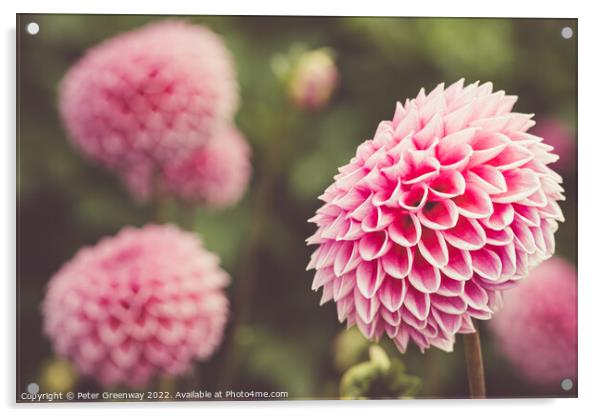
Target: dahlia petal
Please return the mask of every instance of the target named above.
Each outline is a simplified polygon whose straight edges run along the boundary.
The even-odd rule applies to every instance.
[[[486,241],[486,235],[484,230],[476,220],[464,217],[459,217],[458,221],[455,227],[442,232],[445,239],[449,244],[459,249],[466,250],[474,250],[479,249],[485,245]]]
[[[509,113],[510,119],[509,123],[507,123],[504,129],[509,132],[518,131],[527,131],[531,127],[535,125],[535,121],[531,120],[534,114],[513,113]]]
[[[392,119],[391,123],[393,127],[396,127],[405,115],[405,111],[401,102],[397,100],[394,115]]]
[[[369,261],[383,256],[391,247],[393,242],[388,237],[386,232],[381,231],[366,234],[359,240],[359,253],[362,259]]]
[[[469,218],[485,218],[490,216],[493,212],[492,200],[487,193],[476,187],[471,185],[467,185],[465,192],[461,195],[454,198],[453,200],[457,207],[460,214]]]
[[[394,132],[394,138],[401,138],[405,137],[412,132],[415,132],[419,130],[421,126],[420,123],[419,113],[415,105],[411,105],[408,109],[407,107],[404,117],[397,125]]]
[[[373,297],[380,287],[385,277],[385,273],[379,262],[375,261],[370,262],[363,262],[356,268],[356,279],[357,287],[362,295],[367,298]]]
[[[345,216],[342,212],[338,217],[331,222],[328,226],[322,229],[321,237],[327,239],[336,239],[341,233],[345,226],[346,222]]]
[[[485,225],[491,229],[496,230],[501,230],[505,228],[511,224],[514,219],[514,215],[515,213],[512,204],[493,203],[494,211],[488,218],[482,220]]]
[[[355,286],[356,279],[355,276],[355,272],[351,271],[341,276],[336,276],[332,281],[332,297],[335,302],[337,302],[341,299],[348,296]]]
[[[437,115],[446,113],[446,101],[445,96],[443,92],[443,83],[441,83],[429,94],[422,105],[419,107],[420,113],[421,121],[424,125],[430,120]]]
[[[442,118],[439,114],[435,114],[430,120],[419,132],[413,135],[413,141],[417,148],[422,150],[427,149],[433,144],[435,139],[443,137],[444,129],[444,123]]]
[[[452,198],[461,194],[465,191],[466,183],[462,174],[454,170],[447,170],[441,172],[436,178],[432,180],[429,186],[430,193],[431,193],[440,198]]]
[[[361,258],[359,254],[358,245],[354,242],[346,241],[341,244],[339,249],[336,255],[334,265],[334,271],[335,275],[339,277],[356,268],[361,262]]]
[[[420,319],[410,312],[407,308],[402,308],[404,309],[399,310],[403,322],[408,325],[417,330],[424,330],[427,326],[427,319]]]
[[[316,258],[315,268],[320,269],[328,267],[333,265],[338,248],[338,246],[334,242],[330,241],[324,244],[315,252]],[[309,268],[311,264],[311,261],[308,267]]]
[[[537,227],[530,227],[530,232],[531,232],[534,239],[536,250],[543,254],[546,254],[546,243],[541,228]]]
[[[501,260],[493,250],[486,248],[484,248],[478,251],[472,251],[471,256],[473,269],[485,278],[494,281],[501,277],[502,267]]]
[[[105,346],[116,346],[124,342],[128,336],[124,329],[119,325],[120,321],[112,318],[99,325],[98,330],[98,336]]]
[[[412,286],[410,284],[407,288],[405,297],[403,305],[416,317],[421,320],[425,320],[427,317],[430,310],[430,299],[429,294],[418,291]]]
[[[468,180],[484,191],[489,194],[498,194],[507,191],[507,186],[503,174],[496,168],[490,165],[482,165],[471,168],[468,172]]]
[[[469,168],[481,165],[491,160],[501,153],[510,144],[510,139],[506,136],[500,133],[483,132],[476,135],[471,144],[473,152],[468,165]]]
[[[533,157],[533,153],[521,146],[512,143],[508,146],[494,158],[488,161],[488,164],[493,166],[500,170],[507,170],[517,168],[529,162]]]
[[[548,204],[539,211],[544,217],[553,219],[562,222],[566,221],[560,208],[560,207],[556,201],[549,201]],[[528,224],[531,226],[540,226],[537,224]]]
[[[423,225],[434,230],[445,230],[454,227],[457,223],[459,214],[456,205],[450,200],[442,200],[438,201],[427,202],[417,214],[418,218]]]
[[[396,346],[400,352],[404,353],[406,352],[410,337],[409,332],[408,330],[404,328],[400,328],[400,329],[393,341]]]
[[[453,335],[460,329],[462,322],[461,316],[438,311],[437,309],[432,309],[432,313],[435,320],[443,332],[448,335]],[[449,345],[450,349],[454,345],[453,344]],[[433,341],[430,342],[433,343]]]
[[[373,232],[382,230],[386,228],[395,218],[394,213],[389,209],[385,207],[375,207],[370,214],[363,219],[361,223],[361,229],[365,232]]]
[[[517,263],[515,245],[512,243],[511,243],[501,246],[492,247],[492,249],[497,255],[500,258],[502,267],[501,274],[502,277],[511,277],[515,275],[516,271],[516,265]]]
[[[116,364],[118,368],[125,369],[129,368],[138,363],[140,357],[141,351],[133,342],[120,344],[110,351],[110,357],[112,361]]]
[[[359,206],[369,197],[366,193],[354,188],[352,188],[347,192],[339,197],[332,200],[332,204],[337,206],[344,210],[351,211]]]
[[[447,264],[442,267],[442,272],[455,281],[465,281],[470,279],[473,273],[472,262],[469,251],[458,249],[453,246],[448,247],[449,258]]]
[[[412,254],[411,250],[405,247],[397,245],[393,245],[391,249],[382,257],[380,259],[383,269],[387,274],[394,278],[401,279],[405,278],[409,273],[412,263]]]
[[[373,196],[374,195],[370,194],[363,203],[360,204],[357,208],[350,212],[347,216],[350,218],[360,222],[367,216],[372,212],[374,205],[373,207],[372,200]]]
[[[440,271],[422,256],[421,251],[415,251],[413,265],[408,276],[411,284],[417,290],[424,293],[431,293],[435,292],[439,289],[441,281]]]
[[[395,312],[399,310],[403,304],[403,303],[407,289],[405,280],[394,279],[390,277],[386,277],[378,292],[379,299],[381,303],[385,308],[387,310],[391,312]]]
[[[439,151],[438,156],[443,156],[456,147],[456,146],[469,144],[473,141],[478,130],[477,128],[468,128],[449,134],[441,139],[438,146],[437,150]]]
[[[503,97],[500,103],[496,112],[496,115],[504,114],[510,112],[518,99],[518,96],[512,95],[508,95],[504,97]]]
[[[485,290],[471,280],[465,282],[465,290],[461,297],[469,306],[476,310],[481,310],[487,308],[488,296]]]
[[[526,225],[535,227],[539,227],[541,223],[541,219],[538,210],[532,207],[519,204],[513,204],[515,216],[525,223]],[[543,212],[544,210],[540,211]]]
[[[399,326],[402,321],[401,316],[399,309],[391,311],[386,308],[380,311],[381,316],[385,322],[391,326],[395,327],[394,335],[389,337],[396,337]]]
[[[402,179],[398,178],[395,186],[392,190],[386,188],[383,190],[376,193],[372,201],[373,204],[378,207],[383,205],[396,207],[398,203],[400,197],[401,189],[401,180]]]
[[[491,319],[492,315],[492,313],[489,308],[489,307],[486,306],[482,309],[476,309],[469,306],[467,309],[467,313],[473,318],[480,320],[487,320]]]
[[[449,260],[448,248],[441,232],[425,228],[423,228],[422,237],[418,244],[419,251],[428,263],[438,268],[441,268],[447,264]]]
[[[404,175],[402,183],[407,185],[412,184],[416,184],[424,181],[437,175],[440,167],[439,161],[435,158],[426,154],[425,151],[410,151],[404,154],[404,158],[408,164],[409,168],[409,172]]]
[[[463,315],[465,316],[462,316],[462,325],[458,332],[459,333],[461,334],[474,333],[476,332],[476,328],[475,328],[471,318],[467,315]]]
[[[536,250],[535,241],[531,232],[526,224],[520,221],[515,221],[511,226],[513,232],[515,237],[514,242],[518,248],[525,252],[529,254],[533,254]]]
[[[361,224],[351,219],[347,219],[346,225],[342,225],[340,232],[336,237],[336,241],[345,240],[356,240],[362,236],[363,232],[361,228]]]
[[[443,296],[451,297],[452,296],[459,296],[463,292],[464,288],[464,284],[462,280],[453,279],[449,277],[444,273],[442,273],[441,280],[441,285],[437,294]]]
[[[323,305],[333,299],[334,295],[333,283],[332,284],[332,281],[325,283],[322,287],[322,294],[319,305]]]
[[[333,272],[332,268],[324,268],[316,270],[316,272],[312,284],[311,288],[314,292],[327,283],[331,282],[334,279],[335,275]]]
[[[529,270],[528,259],[528,254],[517,247],[516,254],[516,278],[518,279],[523,277],[527,275]]]
[[[467,307],[467,302],[463,300],[462,296],[443,296],[437,293],[438,294],[431,294],[430,297],[431,305],[438,310],[449,314],[462,315],[466,311]]]
[[[410,213],[406,213],[399,216],[387,229],[390,239],[401,246],[411,247],[417,244],[421,237],[422,229],[419,221],[417,217]]]
[[[428,187],[423,184],[417,184],[407,191],[402,191],[399,200],[399,204],[405,209],[412,212],[416,211],[423,207],[427,200],[428,192]]]
[[[350,294],[338,300],[336,304],[337,306],[337,318],[341,323],[347,319],[352,312],[354,307],[354,299],[353,294]]]
[[[360,180],[362,180],[366,176],[367,169],[362,166],[353,171],[341,176],[335,176],[337,186],[343,190],[350,190],[358,184]]]
[[[449,86],[445,89],[445,96],[448,103],[452,102],[462,93],[465,79],[461,77],[461,79],[455,82]]]
[[[355,309],[358,319],[362,320],[363,322],[368,323],[372,321],[376,315],[379,309],[380,305],[377,297],[365,298],[357,287],[354,292]]]
[[[535,192],[524,199],[519,201],[521,204],[533,207],[544,208],[548,203],[548,198],[544,193],[542,189],[537,189]]]
[[[464,129],[467,125],[473,112],[473,102],[469,102],[469,103],[463,106],[444,116],[444,129],[446,135],[450,135]]]
[[[477,98],[474,103],[474,108],[475,110],[472,117],[472,120],[475,120],[488,117],[496,116],[496,112],[500,102],[504,96],[504,91],[497,91],[496,93],[488,95],[484,95]]]
[[[490,228],[485,228],[487,239],[487,244],[497,246],[501,246],[509,244],[513,241],[514,235],[511,229],[508,227],[500,230],[488,229]]]
[[[453,337],[448,337],[438,336],[430,340],[431,345],[436,347],[448,353],[453,352],[453,348],[455,341]]]
[[[471,147],[466,144],[456,144],[447,146],[443,151],[440,147],[437,150],[437,156],[442,170],[456,170],[461,171],[468,165],[470,158],[473,152]]]
[[[375,336],[376,331],[377,323],[376,321],[370,321],[364,322],[361,318],[357,317],[356,325],[362,334],[368,339],[373,339]]]
[[[514,169],[516,170],[505,171],[504,175],[508,189],[506,192],[492,196],[492,201],[499,203],[506,203],[517,202],[531,195],[540,188],[540,183],[535,172],[529,169]]]
[[[504,132],[506,127],[512,120],[512,116],[508,115],[500,115],[487,118],[484,118],[470,122],[468,126],[475,127],[480,127],[483,132]]]

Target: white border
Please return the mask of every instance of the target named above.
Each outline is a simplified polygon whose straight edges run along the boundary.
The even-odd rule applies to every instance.
[[[598,298],[602,291],[602,277],[600,273],[600,209],[602,205],[600,189],[600,166],[602,155],[602,139],[599,128],[601,60],[599,42],[602,38],[600,17],[591,6],[576,2],[533,2],[508,0],[501,2],[473,2],[457,0],[415,2],[371,0],[367,2],[329,2],[322,0],[305,0],[298,2],[285,2],[272,0],[192,2],[179,0],[132,2],[121,0],[105,0],[98,2],[72,2],[67,0],[21,1],[16,5],[2,3],[3,42],[0,43],[5,64],[1,66],[4,96],[2,101],[1,124],[5,129],[1,144],[2,165],[0,229],[3,237],[0,250],[0,265],[4,266],[4,305],[2,323],[3,337],[0,345],[3,375],[0,379],[0,403],[11,414],[62,416],[67,415],[105,415],[109,411],[117,415],[129,415],[138,407],[146,416],[163,416],[171,412],[236,414],[293,415],[333,412],[364,416],[370,412],[452,416],[465,416],[469,414],[507,417],[508,413],[529,412],[549,416],[588,415],[595,410],[600,393],[602,330]],[[535,17],[579,17],[578,37],[579,41],[579,263],[579,327],[580,333],[579,400],[512,400],[464,401],[452,400],[389,402],[341,402],[219,403],[147,404],[142,407],[133,405],[58,405],[39,407],[14,405],[14,367],[15,221],[15,16],[15,12],[175,14],[253,14],[446,16]]]

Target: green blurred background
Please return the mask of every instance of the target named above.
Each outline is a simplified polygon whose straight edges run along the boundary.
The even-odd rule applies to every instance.
[[[235,294],[241,273],[252,277],[249,309],[234,337],[229,327],[226,343],[209,362],[197,367],[197,378],[203,378],[199,388],[217,388],[229,346],[237,352],[238,366],[228,384],[233,389],[288,391],[291,398],[338,398],[338,383],[344,369],[368,356],[363,342],[350,334],[346,343],[333,343],[344,327],[337,322],[334,303],[318,307],[320,295],[310,291],[312,273],[304,270],[312,250],[303,242],[314,230],[306,221],[320,205],[316,198],[331,181],[337,167],[349,161],[359,143],[371,137],[379,121],[392,118],[395,101],[415,96],[422,85],[428,90],[443,81],[449,84],[464,76],[467,81],[492,81],[495,88],[520,96],[515,110],[535,114],[535,119],[559,118],[576,134],[577,48],[577,21],[568,19],[499,19],[186,16],[184,20],[207,25],[223,36],[236,61],[242,99],[236,122],[253,147],[254,178],[244,200],[234,208],[218,212],[197,210],[194,226],[204,239],[207,247],[221,256],[224,268],[234,277],[229,292]],[[48,278],[83,245],[93,244],[102,236],[114,234],[126,224],[141,225],[154,220],[152,207],[135,204],[114,176],[84,160],[69,144],[57,113],[57,85],[66,70],[87,48],[118,33],[164,17],[158,16],[70,15],[18,15],[18,277],[17,392],[33,381],[46,381],[53,358],[51,347],[42,333],[39,307]],[[330,47],[335,52],[341,80],[330,104],[319,112],[302,112],[287,104],[284,89],[269,67],[275,55],[285,53],[296,43],[309,48]],[[460,338],[452,354],[432,349],[422,356],[414,347],[401,357],[409,373],[423,378],[423,387],[417,397],[466,397],[468,393]],[[571,396],[557,387],[537,387],[528,383],[505,361],[491,341],[486,326],[481,325],[489,396]],[[564,173],[567,199],[562,205],[567,219],[557,234],[557,254],[576,263],[577,207],[576,160],[573,156]],[[259,195],[255,189],[265,174],[267,156],[274,145],[279,147],[270,191]],[[263,207],[258,242],[250,263],[244,261],[253,227],[258,222],[254,207]],[[92,380],[76,380],[74,390],[99,389]],[[25,25],[32,20],[40,24],[40,32],[34,37],[25,33]],[[570,40],[561,37],[561,28],[570,26],[575,34]],[[386,341],[380,344],[393,356],[400,356]],[[192,386],[190,382],[176,381],[178,387]]]

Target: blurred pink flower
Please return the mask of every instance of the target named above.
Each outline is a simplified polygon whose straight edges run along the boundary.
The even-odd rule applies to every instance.
[[[289,94],[294,104],[301,108],[312,110],[316,110],[324,106],[329,101],[338,81],[338,71],[331,54],[324,48],[308,52],[300,56],[294,66],[289,83]]]
[[[91,159],[113,169],[122,170],[138,169],[138,165],[147,165],[146,169],[155,169],[153,164],[165,162],[188,152],[204,142],[220,124],[232,119],[238,100],[238,90],[232,58],[220,37],[205,27],[177,21],[162,21],[119,35],[92,48],[68,71],[60,86],[60,112],[71,139],[75,146]]]
[[[184,200],[203,203],[211,207],[224,207],[239,202],[247,188],[251,174],[251,150],[246,140],[238,130],[233,127],[226,127],[218,132],[211,140],[194,151],[181,162],[167,165],[165,169],[165,178],[166,188],[173,194]]]
[[[341,168],[333,183],[320,198],[325,203],[311,220],[319,228],[307,243],[319,245],[307,268],[316,270],[312,288],[323,290],[321,303],[336,301],[339,320],[358,327],[367,338],[376,340],[386,333],[404,353],[411,338],[422,351],[432,345],[447,351],[452,351],[456,333],[474,333],[472,319],[489,319],[498,305],[502,290],[510,287],[527,274],[528,270],[554,253],[554,233],[563,217],[557,202],[563,198],[560,176],[546,166],[557,159],[539,137],[526,133],[533,123],[530,115],[510,112],[518,97],[505,95],[503,91],[492,93],[492,83],[464,85],[462,80],[445,89],[442,83],[426,96],[423,88],[415,99],[398,104],[392,120],[380,122],[373,139],[363,142],[349,163]]]
[[[533,134],[542,137],[546,143],[554,148],[554,153],[559,156],[558,161],[553,164],[554,168],[562,172],[569,172],[576,169],[577,147],[577,143],[574,135],[566,124],[558,119],[549,118],[537,123],[532,130]]]
[[[195,358],[206,359],[215,351],[221,340],[228,313],[228,303],[223,291],[230,278],[220,267],[217,256],[207,251],[196,236],[170,225],[148,225],[140,229],[126,228],[115,236],[102,239],[96,246],[83,248],[51,278],[43,305],[44,328],[58,355],[71,359],[82,374],[97,378],[102,385],[123,384],[130,386],[143,386],[153,374],[176,375],[185,372]]]
[[[504,306],[491,322],[491,327],[499,347],[505,355],[525,376],[535,383],[559,385],[564,378],[576,378],[577,374],[577,274],[574,266],[560,258],[554,257],[533,270],[520,286],[507,292],[504,296]]]

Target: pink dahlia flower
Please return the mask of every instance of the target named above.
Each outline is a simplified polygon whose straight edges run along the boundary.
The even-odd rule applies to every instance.
[[[207,28],[177,21],[162,21],[114,37],[87,51],[84,57],[69,70],[60,86],[60,112],[73,144],[90,158],[114,169],[129,169],[133,166],[165,161],[188,152],[205,141],[219,124],[232,118],[238,102],[238,89],[231,55],[220,38]]]
[[[176,375],[186,371],[194,359],[207,359],[220,343],[228,312],[228,303],[223,291],[230,278],[219,266],[217,256],[207,251],[196,236],[169,225],[148,225],[141,229],[126,228],[114,237],[103,238],[96,246],[83,248],[51,278],[43,305],[44,328],[58,354],[72,360],[81,373],[96,377],[102,385],[122,384],[133,386],[143,385],[155,374]]]
[[[166,188],[173,194],[184,200],[203,203],[211,207],[223,207],[231,205],[239,201],[246,191],[251,175],[251,150],[246,140],[238,130],[233,127],[226,127],[218,132],[210,141],[199,147],[180,162],[167,165],[165,169],[165,178]]]
[[[533,129],[533,133],[543,138],[545,142],[554,148],[554,153],[559,155],[559,160],[552,166],[562,172],[568,172],[575,169],[577,154],[577,143],[574,135],[565,123],[557,119],[549,118],[537,124]]]
[[[498,304],[501,290],[508,288],[527,274],[529,269],[554,253],[554,234],[562,217],[557,201],[563,199],[560,177],[546,166],[557,159],[540,138],[526,132],[534,123],[529,115],[510,111],[518,97],[505,95],[503,91],[492,93],[492,83],[464,85],[462,80],[445,89],[442,83],[427,96],[422,89],[415,99],[398,104],[392,120],[381,122],[373,139],[363,142],[349,163],[339,169],[334,182],[320,198],[325,203],[311,220],[319,228],[307,243],[319,245],[307,267],[316,271],[312,289],[323,288],[322,303],[335,300],[339,319],[358,327],[368,339],[379,339],[385,332],[404,353],[411,338],[422,350],[432,345],[452,351],[456,333],[474,333],[472,319],[489,319]]]
[[[326,48],[316,50],[307,52],[300,56],[292,71],[291,77],[289,83],[289,94],[294,104],[301,108],[311,110],[316,110],[327,104],[338,82],[338,71],[332,56]]]
[[[577,374],[577,274],[573,265],[555,256],[534,269],[521,285],[507,292],[504,296],[504,306],[491,322],[491,328],[497,340],[497,344],[508,359],[531,381],[542,384],[555,384],[559,386],[561,381],[566,378],[576,378]]]

